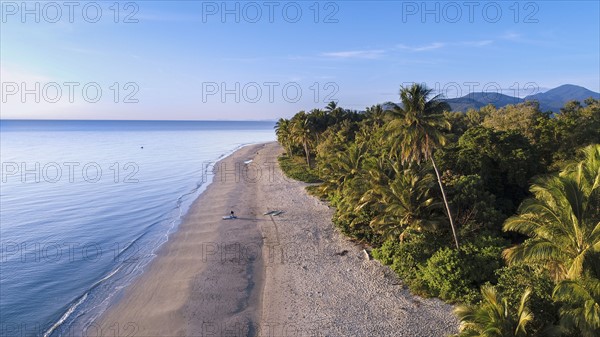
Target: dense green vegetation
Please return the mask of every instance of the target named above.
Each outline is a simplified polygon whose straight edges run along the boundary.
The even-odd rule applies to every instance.
[[[497,109],[491,105],[464,113],[449,112],[449,106],[431,95],[431,91],[418,84],[400,90],[401,103],[385,110],[379,104],[361,112],[342,109],[332,102],[326,108],[300,112],[290,119],[280,119],[276,127],[277,139],[287,152],[280,162],[285,172],[298,179],[323,182],[310,190],[337,208],[332,222],[346,235],[373,248],[372,255],[392,268],[412,291],[423,296],[435,296],[458,305],[456,312],[461,321],[460,336],[600,336],[600,100],[589,99],[582,103],[573,101],[566,104],[558,115],[542,112],[537,104],[528,102]]]

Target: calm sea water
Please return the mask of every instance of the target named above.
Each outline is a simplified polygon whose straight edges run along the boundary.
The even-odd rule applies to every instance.
[[[158,248],[175,229],[190,205],[212,179],[206,172],[209,165],[243,145],[275,140],[272,122],[166,122],[94,121],[0,121],[0,154],[2,165],[0,191],[0,336],[68,336],[95,335],[94,331],[80,330],[94,328],[90,323],[120,294],[120,290],[140,274]]]

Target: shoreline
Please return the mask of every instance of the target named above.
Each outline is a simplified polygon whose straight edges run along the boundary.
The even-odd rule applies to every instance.
[[[326,204],[307,194],[304,183],[291,180],[284,176],[278,166],[277,156],[283,151],[276,142],[245,146],[218,161],[212,182],[192,204],[177,230],[158,251],[156,256],[143,273],[125,290],[119,300],[106,310],[95,325],[101,328],[102,335],[135,336],[212,336],[349,335],[443,336],[457,331],[458,324],[451,311],[453,307],[436,299],[422,299],[412,295],[405,289],[392,271],[378,262],[365,257],[360,246],[351,242],[336,230],[331,222],[332,211]],[[238,217],[234,220],[221,220],[232,208]],[[271,210],[283,210],[280,216],[262,215]]]
[[[160,336],[196,336],[205,335],[196,332],[204,327],[194,324],[194,317],[198,316],[198,305],[193,305],[220,298],[216,291],[199,291],[199,282],[194,280],[207,271],[219,273],[227,252],[221,257],[215,256],[223,245],[220,239],[225,236],[223,223],[235,223],[243,225],[243,222],[222,220],[222,216],[227,215],[232,207],[238,216],[242,215],[235,205],[240,202],[234,197],[242,191],[239,174],[232,173],[233,168],[250,159],[254,159],[255,153],[267,143],[245,145],[225,155],[215,164],[214,175],[202,193],[192,202],[177,229],[170,235],[168,240],[156,251],[156,255],[137,279],[125,289],[120,298],[105,311],[93,325],[113,335]],[[237,261],[235,273],[246,276],[237,280],[238,286],[247,280],[249,272],[241,273],[240,267],[243,261]],[[206,322],[212,324],[219,316],[213,314],[213,319],[206,321],[214,307],[202,314]],[[229,299],[226,306],[232,313],[240,310],[237,308],[231,309],[235,302]],[[256,240],[256,230],[254,238],[240,237],[240,242],[250,239]],[[217,168],[223,168],[222,175]],[[247,232],[253,229],[241,228]],[[235,250],[235,245],[227,248]],[[246,269],[253,264],[245,264]]]
[[[86,307],[79,317],[73,319],[72,315],[80,313],[79,308],[82,305],[89,305],[86,301],[98,285],[111,278],[122,270],[124,266],[120,265],[116,269],[112,270],[99,281],[98,281],[81,296],[77,298],[71,303],[66,312],[61,313],[62,316],[50,326],[50,328],[44,330],[43,336],[51,336],[56,332],[65,333],[63,332],[71,333],[74,331],[79,331],[86,335],[99,328],[98,321],[108,311],[124,296],[124,291],[117,290],[109,292],[105,298],[90,309]],[[177,208],[179,215],[169,220],[169,225],[165,233],[161,235],[159,244],[155,246],[151,245],[152,249],[142,255],[146,256],[152,256],[149,260],[135,268],[133,275],[129,281],[124,284],[115,286],[118,289],[126,289],[145,273],[146,268],[151,264],[162,248],[178,230],[180,225],[185,221],[190,210],[197,201],[212,182],[214,176],[213,167],[208,166],[201,171],[202,183],[193,190],[178,197]],[[213,160],[214,166],[217,166],[219,162],[232,155],[236,152],[246,147],[263,144],[264,143],[244,143],[224,152]],[[191,198],[186,199],[184,203],[180,204],[179,202],[188,196]],[[90,315],[90,318],[78,319]],[[92,295],[97,298],[97,293]],[[102,307],[100,311],[96,309]]]

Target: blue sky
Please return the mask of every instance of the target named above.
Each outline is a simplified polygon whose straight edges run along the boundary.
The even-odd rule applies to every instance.
[[[397,101],[400,84],[422,82],[450,98],[485,89],[520,96],[570,83],[600,92],[600,9],[597,1],[326,1],[213,2],[209,1],[144,1],[120,2],[117,18],[113,1],[100,2],[102,14],[90,2],[78,2],[73,8],[56,1],[58,8],[45,2],[27,2],[24,9],[20,2],[3,1],[0,22],[0,75],[2,79],[1,118],[96,119],[264,120],[290,116],[299,111],[325,106],[327,100],[336,99],[342,107],[357,109],[387,101]],[[39,24],[35,15],[36,3],[39,7]]]

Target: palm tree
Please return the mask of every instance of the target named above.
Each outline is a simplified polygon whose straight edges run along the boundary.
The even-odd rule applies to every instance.
[[[565,280],[560,282],[556,287],[553,293],[553,298],[561,304],[560,311],[560,326],[569,331],[577,331],[584,337],[591,337],[600,336],[600,281],[596,278],[588,276],[575,280]]]
[[[343,120],[344,114],[344,109],[338,106],[337,102],[331,100],[325,108],[325,110],[331,118],[331,122],[335,124]]]
[[[366,116],[374,125],[381,126],[385,123],[386,116],[386,112],[380,104],[367,108],[365,114]]]
[[[567,166],[563,175],[571,175],[577,182],[585,192],[587,195],[591,195],[596,192],[600,186],[600,144],[593,145],[590,145],[580,150],[581,153],[585,159],[579,162]],[[596,194],[594,197],[598,197]]]
[[[531,237],[524,243],[506,250],[502,253],[509,263],[521,262],[544,266],[558,282],[566,279],[575,280],[582,276],[585,263],[595,262],[591,257],[600,252],[600,145],[591,145],[583,151],[586,158],[582,162],[570,166],[558,176],[539,178],[530,190],[535,196],[523,202],[519,209],[519,215],[507,219],[504,225],[504,231],[514,231]]]
[[[435,96],[429,100],[432,90],[418,84],[414,84],[410,87],[401,87],[400,94],[402,107],[396,105],[392,112],[395,118],[388,124],[389,138],[392,143],[392,150],[390,154],[403,162],[413,161],[420,162],[427,160],[431,160],[442,195],[443,200],[452,231],[457,250],[459,245],[453,219],[442,183],[439,171],[433,157],[433,151],[438,147],[445,144],[446,140],[440,129],[448,126],[443,114],[444,110],[449,110],[449,104],[439,101],[440,95]]]
[[[291,127],[291,123],[289,119],[280,118],[275,126],[277,139],[280,144],[286,149],[288,157],[292,155]]]
[[[353,179],[359,175],[361,166],[366,150],[366,146],[363,144],[358,144],[354,143],[344,152],[339,152],[325,161],[322,173],[325,178],[325,182],[320,187],[321,192],[325,193],[329,193],[330,190],[339,190],[348,180]]]
[[[384,185],[388,184],[390,180],[394,178],[397,172],[401,171],[398,163],[395,163],[385,156],[380,156],[378,157],[370,157],[365,160],[364,168],[368,176],[370,186]]]
[[[561,304],[560,313],[561,318],[560,325],[568,331],[576,330],[583,336],[598,336],[600,332],[600,279],[598,279],[600,244],[600,145],[596,144],[583,149],[584,160],[568,166],[557,176],[541,178],[530,188],[535,198],[524,200],[519,209],[519,215],[508,219],[504,225],[504,231],[514,231],[531,237],[522,244],[506,250],[503,254],[509,263],[521,262],[538,265],[547,269],[557,282],[552,297]]]
[[[499,299],[495,288],[491,286],[481,286],[482,302],[477,306],[458,306],[454,311],[460,320],[459,334],[454,336],[458,337],[516,337],[527,336],[526,328],[529,322],[533,321],[533,315],[527,306],[528,299],[531,293],[528,288],[523,294],[516,312],[511,312],[515,309],[510,308],[506,299]]]
[[[423,171],[417,172],[412,169],[397,169],[395,178],[386,184],[380,184],[377,180],[361,199],[356,209],[357,211],[368,205],[379,210],[378,215],[373,218],[370,224],[372,228],[376,229],[385,235],[403,240],[408,230],[421,231],[435,229],[440,219],[436,217],[435,212],[439,205],[429,194],[433,183],[433,177]]]
[[[337,102],[331,100],[325,108],[326,111],[330,113],[336,111],[338,109],[339,109]]]
[[[311,168],[310,155],[310,147],[312,143],[314,134],[314,128],[311,122],[311,120],[304,111],[297,113],[292,120],[292,139],[297,143],[301,144],[304,150],[307,162],[308,167]]]
[[[326,131],[329,125],[329,121],[330,117],[327,114],[327,112],[319,109],[313,109],[307,116],[311,123],[316,143],[319,144],[321,134]]]

